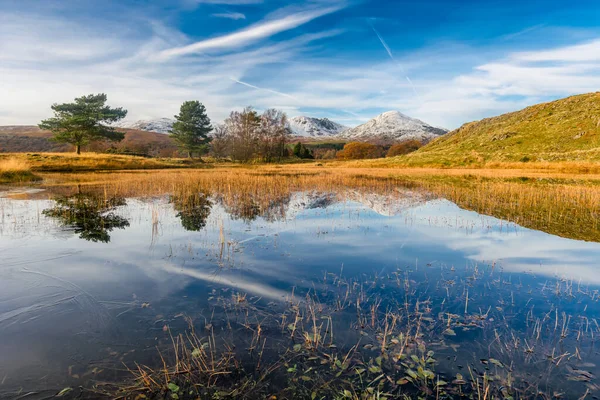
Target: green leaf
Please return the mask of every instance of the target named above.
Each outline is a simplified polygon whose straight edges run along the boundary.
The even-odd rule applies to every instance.
[[[201,350],[197,348],[194,348],[194,349],[191,354],[192,354],[192,356],[196,358],[201,356]]]
[[[302,345],[300,344],[296,344],[293,346],[293,350],[296,352],[297,352],[301,351],[302,347]]]
[[[407,369],[406,373],[411,377],[414,379],[417,379],[418,376],[417,375],[413,370],[409,369]]]
[[[501,368],[505,368],[504,367],[503,363],[496,359],[490,357],[489,362]]]
[[[67,387],[63,389],[57,394],[57,397],[61,397],[70,392],[73,390],[71,387]]]
[[[180,389],[180,387],[174,383],[170,382],[167,386],[170,391],[174,393],[178,393]]]

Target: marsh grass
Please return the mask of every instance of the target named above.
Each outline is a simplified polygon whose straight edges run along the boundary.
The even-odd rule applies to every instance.
[[[6,158],[4,159],[0,159],[0,183],[15,183],[36,181],[41,179],[41,178],[33,174],[29,163],[23,159],[13,158]]]
[[[352,190],[367,194],[372,193],[399,199],[404,195],[414,196],[418,192],[422,200],[439,197],[446,198],[464,208],[499,218],[530,228],[569,238],[600,242],[600,176],[563,173],[550,174],[542,171],[508,170],[371,169],[327,168],[311,166],[261,167],[223,168],[188,171],[150,171],[72,174],[53,174],[45,176],[51,190],[59,191],[73,182],[91,187],[96,186],[113,196],[130,197],[154,196],[170,193],[183,210],[195,206],[189,201],[200,193],[216,197],[233,216],[245,219],[261,216],[268,218],[280,217],[293,192],[306,192],[335,193],[340,197]]]
[[[386,274],[352,277],[326,273],[303,293],[295,291],[282,303],[269,303],[240,292],[225,290],[209,295],[210,315],[187,315],[187,330],[165,325],[156,351],[161,362],[149,365],[125,363],[133,378],[111,390],[106,386],[94,387],[95,393],[110,398],[326,399],[465,398],[470,399],[585,398],[597,390],[595,357],[600,325],[590,310],[598,305],[598,292],[564,277],[548,278],[532,276],[526,284],[504,272],[500,264],[458,266],[448,265],[404,266]],[[538,171],[477,171],[403,170],[327,169],[314,166],[221,168],[197,171],[155,171],[48,175],[47,186],[51,193],[67,194],[71,191],[96,191],[102,198],[168,196],[180,214],[195,217],[194,210],[203,210],[206,198],[221,203],[232,217],[247,220],[259,217],[269,220],[285,218],[285,206],[295,192],[327,193],[339,200],[352,200],[357,194],[386,196],[393,203],[412,197],[418,203],[441,197],[449,199],[460,206],[565,237],[599,241],[600,186],[597,177],[566,174],[549,175]],[[231,264],[225,261],[231,248],[220,223],[217,250],[220,268]],[[158,216],[152,215],[152,230],[159,224]]]
[[[0,154],[0,162],[7,159],[11,159],[29,164],[31,170],[41,172],[71,172],[110,171],[140,169],[161,169],[184,168],[207,168],[211,165],[197,161],[184,159],[170,158],[150,158],[139,156],[119,155],[95,153],[86,153],[79,155],[71,153],[15,153],[13,154]]]

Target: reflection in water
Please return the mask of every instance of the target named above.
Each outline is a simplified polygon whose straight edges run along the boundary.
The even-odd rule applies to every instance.
[[[127,201],[123,198],[117,197],[105,198],[96,194],[77,193],[75,195],[62,197],[55,199],[56,203],[54,207],[44,210],[43,214],[58,220],[65,226],[71,228],[82,239],[89,241],[106,243],[110,242],[110,237],[109,232],[116,228],[123,229],[129,226],[129,221],[123,217],[115,214],[114,211],[116,207],[125,206]]]
[[[377,379],[385,368],[394,379],[380,379],[399,394],[412,377],[406,368],[420,375],[430,370],[449,386],[487,374],[511,391],[525,381],[546,394],[556,389],[566,392],[565,398],[581,397],[600,373],[600,358],[592,347],[600,330],[594,321],[599,320],[597,260],[600,256],[600,245],[563,239],[458,208],[454,203],[396,186],[381,188],[366,187],[287,189],[258,192],[246,189],[208,190],[197,187],[178,193],[152,193],[151,201],[138,194],[135,200],[81,193],[56,199],[56,204],[43,212],[92,242],[111,242],[102,246],[70,237],[56,237],[56,225],[36,212],[50,206],[43,200],[2,200],[7,222],[0,221],[0,329],[0,383],[7,376],[3,390],[50,388],[54,394],[66,387],[88,387],[99,381],[120,379],[115,370],[142,364],[163,368],[156,349],[166,349],[192,326],[200,336],[212,336],[234,346],[239,354],[260,344],[261,363],[279,359],[279,343],[288,344],[294,360],[282,370],[281,386],[292,380],[308,387],[319,378],[336,379],[338,364],[323,364],[325,353],[315,355],[314,348],[361,362],[347,367],[352,379]],[[38,230],[26,240],[14,236],[14,229]],[[223,269],[222,245],[232,246],[231,259]],[[160,238],[148,249],[148,236],[160,225]],[[256,353],[251,353],[250,372],[257,366]],[[118,338],[105,333],[115,326]]]
[[[176,216],[181,219],[181,226],[187,231],[200,231],[205,227],[207,218],[209,217],[211,211],[212,203],[204,193],[196,193],[183,198],[171,197],[170,201],[173,203],[175,211],[177,211]]]

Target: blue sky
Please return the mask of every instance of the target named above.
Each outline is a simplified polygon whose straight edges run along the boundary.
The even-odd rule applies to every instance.
[[[519,0],[424,0],[420,1],[344,0],[286,1],[270,0],[102,0],[0,0],[0,125],[36,123],[50,114],[49,104],[93,92],[107,92],[111,105],[127,107],[130,120],[173,116],[182,101],[196,99],[206,104],[210,118],[220,123],[231,111],[251,104],[260,110],[271,107],[281,108],[291,116],[304,115],[328,118],[353,127],[384,111],[394,109],[437,126],[455,128],[468,121],[519,109],[528,105],[574,94],[600,90],[600,5],[597,1]]]

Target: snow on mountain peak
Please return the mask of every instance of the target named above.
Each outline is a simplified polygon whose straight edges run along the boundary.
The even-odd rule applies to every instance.
[[[290,119],[289,121],[290,127],[294,136],[311,137],[326,137],[335,136],[350,128],[334,122],[326,118],[315,118],[304,116],[299,116]]]
[[[418,140],[423,142],[427,142],[436,137],[447,133],[446,130],[434,127],[420,120],[405,115],[398,111],[387,111],[377,116],[364,124],[352,129],[346,131],[341,135],[345,138],[358,140],[375,139],[400,140]]]
[[[144,120],[132,121],[122,121],[115,124],[112,126],[119,128],[130,129],[134,129],[152,132],[167,134],[171,131],[173,123],[176,121],[170,118],[159,118],[157,119]]]

